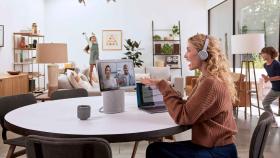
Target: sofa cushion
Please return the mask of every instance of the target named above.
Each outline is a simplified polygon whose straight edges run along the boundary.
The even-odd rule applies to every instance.
[[[80,77],[73,71],[71,70],[67,70],[66,74],[67,74],[68,79],[71,85],[75,88],[83,88],[77,83],[80,81]]]
[[[69,81],[67,76],[63,74],[64,75],[60,75],[58,78],[58,89],[73,89],[73,88]]]

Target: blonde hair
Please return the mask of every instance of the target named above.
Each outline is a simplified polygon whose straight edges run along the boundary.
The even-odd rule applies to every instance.
[[[238,100],[237,97],[237,93],[235,87],[234,82],[231,76],[229,67],[229,63],[225,56],[222,52],[220,48],[220,44],[218,40],[211,36],[208,36],[209,41],[207,49],[208,54],[208,58],[204,61],[207,63],[206,69],[208,73],[212,76],[214,76],[219,80],[223,82],[228,89],[230,93],[232,102],[234,103]],[[189,38],[188,40],[195,48],[198,51],[202,50],[206,39],[206,35],[202,34],[198,34]]]

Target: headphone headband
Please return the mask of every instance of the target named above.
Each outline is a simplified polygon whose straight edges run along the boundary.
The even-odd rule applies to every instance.
[[[204,44],[203,49],[198,52],[198,56],[199,56],[201,60],[206,60],[208,58],[208,54],[207,49],[209,41],[208,35],[206,35],[206,38]]]
[[[207,51],[207,49],[209,41],[208,35],[206,35],[206,37],[203,48],[202,50],[205,51]]]

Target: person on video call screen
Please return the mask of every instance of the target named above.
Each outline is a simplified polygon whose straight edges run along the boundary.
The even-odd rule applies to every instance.
[[[112,89],[117,88],[118,85],[117,84],[116,80],[111,74],[111,69],[110,65],[106,65],[105,70],[105,75],[102,81],[103,83],[103,88],[106,89]]]
[[[120,87],[129,86],[135,85],[135,80],[133,75],[131,73],[130,75],[129,68],[128,64],[124,64],[123,67],[123,74],[120,75],[116,78],[118,78],[118,82]]]

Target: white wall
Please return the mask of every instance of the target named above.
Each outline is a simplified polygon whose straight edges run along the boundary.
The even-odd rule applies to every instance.
[[[81,66],[88,66],[89,56],[83,52],[86,42],[82,34],[83,31],[89,34],[93,32],[97,35],[100,48],[100,59],[115,59],[123,57],[124,49],[121,51],[102,51],[102,30],[111,29],[118,29],[123,31],[123,40],[130,38],[134,40],[141,41],[141,46],[143,54],[142,60],[144,60],[144,65],[152,65],[152,20],[154,20],[155,26],[157,28],[170,28],[180,20],[181,21],[182,55],[183,56],[185,52],[187,38],[199,32],[203,33],[207,32],[207,0],[123,0],[119,0],[115,3],[113,2],[107,3],[106,0],[87,0],[86,6],[80,4],[75,0],[71,1],[67,0],[46,0],[46,5],[45,9],[46,15],[46,41],[51,42],[66,42],[68,46],[69,61],[74,61]],[[187,69],[187,67],[183,58],[184,75],[191,73]]]
[[[209,9],[224,1],[227,1],[225,0],[208,0],[208,7],[207,8]]]
[[[0,74],[13,69],[13,43],[12,36],[13,32],[17,32],[23,29],[30,28],[33,22],[37,22],[40,32],[46,36],[45,42],[68,42],[69,60],[74,61],[81,66],[88,66],[89,57],[82,50],[87,43],[82,35],[83,31],[89,33],[96,32],[100,46],[100,59],[111,59],[124,57],[125,50],[119,51],[102,51],[101,43],[102,37],[102,30],[107,29],[118,29],[123,30],[123,40],[130,38],[141,42],[144,64],[149,66],[152,65],[152,29],[151,24],[153,19],[157,28],[170,28],[180,20],[181,21],[182,57],[185,52],[186,42],[187,38],[199,32],[203,33],[207,33],[207,1],[205,0],[124,0],[119,0],[115,3],[113,2],[107,3],[106,0],[87,0],[87,6],[80,5],[77,0],[27,0],[23,1],[15,0],[0,0],[0,25],[5,25],[5,47],[0,47]],[[192,73],[187,70],[185,61],[183,58],[183,76]]]
[[[8,70],[13,70],[13,32],[18,32],[23,29],[31,28],[32,22],[36,22],[40,31],[44,33],[44,0],[23,0],[25,1],[19,0],[0,0],[0,25],[4,25],[5,33],[4,41],[5,46],[4,47],[0,47],[0,74],[4,73]]]

